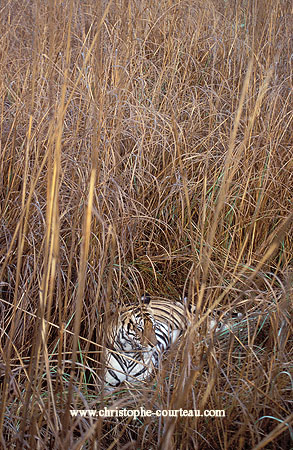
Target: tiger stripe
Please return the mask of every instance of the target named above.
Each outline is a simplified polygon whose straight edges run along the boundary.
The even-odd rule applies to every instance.
[[[187,309],[186,304],[160,299],[150,299],[147,293],[142,297],[140,306],[130,306],[119,310],[115,318],[111,321],[108,333],[108,339],[109,347],[106,352],[106,371],[105,380],[108,385],[112,386],[116,386],[125,381],[141,381],[149,378],[155,368],[159,366],[161,356],[170,346],[176,342],[182,333],[191,324],[189,317],[194,316]],[[217,332],[229,329],[229,324],[217,320],[213,318],[209,320],[208,330]],[[242,314],[237,314],[237,318],[241,318]]]

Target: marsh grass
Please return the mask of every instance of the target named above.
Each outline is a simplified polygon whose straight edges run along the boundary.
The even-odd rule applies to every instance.
[[[292,261],[293,247],[292,224],[293,162],[292,137],[292,29],[290,3],[284,0],[235,1],[85,1],[11,1],[1,7],[1,106],[1,153],[0,162],[1,228],[0,282],[1,296],[1,401],[0,412],[1,446],[8,449],[115,448],[288,449],[292,435]],[[183,294],[198,305],[202,319],[167,356],[159,373],[147,383],[118,388],[109,394],[102,382],[104,337],[108,318],[120,304],[134,304],[145,290],[154,296],[178,299]],[[101,409],[105,406],[123,408],[225,410],[226,418],[152,417],[139,419],[70,417],[70,409]],[[227,312],[236,307],[244,313],[242,324],[222,339],[204,339],[205,320],[215,307]]]

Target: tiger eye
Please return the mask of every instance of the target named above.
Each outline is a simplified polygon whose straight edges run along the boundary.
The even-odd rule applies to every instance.
[[[116,318],[112,322],[112,328],[108,333],[108,348],[106,352],[106,374],[105,381],[111,386],[116,386],[124,381],[132,382],[146,380],[152,375],[154,368],[158,368],[163,354],[170,346],[176,342],[192,322],[192,318],[197,317],[200,321],[200,315],[196,316],[196,310],[194,304],[188,312],[186,297],[182,303],[165,299],[151,299],[147,292],[141,298],[140,306],[132,306],[118,309]],[[208,336],[216,327],[216,332],[228,328],[225,321],[217,321],[218,312],[216,312],[208,319],[207,330]],[[242,314],[237,313],[237,318],[242,317]]]

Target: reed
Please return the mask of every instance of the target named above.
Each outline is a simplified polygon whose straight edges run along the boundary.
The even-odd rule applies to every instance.
[[[1,227],[0,283],[1,377],[0,438],[3,449],[113,449],[170,449],[286,449],[293,436],[291,406],[292,398],[292,256],[293,252],[292,203],[293,182],[292,117],[292,30],[290,1],[282,0],[234,1],[162,0],[62,1],[10,1],[1,7],[0,24],[1,140],[0,163]],[[119,303],[134,304],[145,290],[152,295],[176,299],[185,294],[198,305],[203,319],[201,335],[193,328],[165,358],[162,371],[147,383],[123,387],[109,393],[102,384],[104,335],[108,314],[114,313]],[[110,418],[72,417],[69,410],[99,410],[105,408],[162,410],[225,410],[225,417],[114,417]],[[204,340],[205,319],[212,309],[220,306],[224,312],[239,307],[245,315],[241,325],[229,336],[208,342]]]

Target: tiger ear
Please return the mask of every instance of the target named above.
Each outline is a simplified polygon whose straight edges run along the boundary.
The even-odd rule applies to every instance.
[[[148,345],[150,344],[155,346],[158,343],[157,340],[154,328],[152,321],[148,318],[145,318],[144,323],[144,329],[142,333],[142,345]]]
[[[151,299],[150,300],[150,295],[148,293],[144,293],[146,294],[142,295],[141,300],[141,302],[145,304],[149,304]]]

